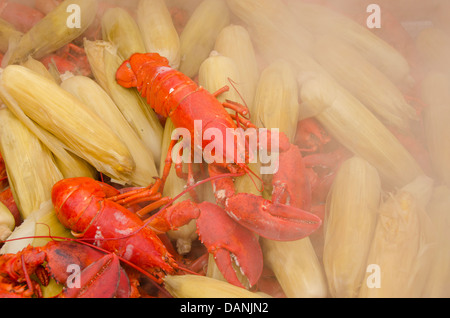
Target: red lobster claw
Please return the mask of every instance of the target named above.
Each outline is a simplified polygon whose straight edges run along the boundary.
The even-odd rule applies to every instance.
[[[322,221],[318,216],[298,208],[278,203],[273,203],[258,196],[246,193],[237,193],[227,199],[225,210],[234,220],[243,226],[266,238],[274,240],[283,241],[297,240],[308,236],[320,227]]]

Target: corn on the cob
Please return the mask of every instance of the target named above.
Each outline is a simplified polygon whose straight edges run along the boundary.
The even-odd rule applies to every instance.
[[[450,54],[450,36],[446,32],[436,27],[429,27],[419,33],[416,39],[416,46],[418,53],[425,65],[429,70],[443,72],[448,76],[450,76],[450,62],[449,58]]]
[[[425,208],[431,197],[433,185],[433,180],[425,176],[420,176],[397,192],[389,197],[381,205],[378,212],[378,219],[367,261],[368,270],[360,290],[359,297],[419,297],[423,292],[425,280],[419,275],[424,273],[428,274],[430,263],[426,251],[430,247],[426,235],[425,227],[429,221]]]
[[[324,267],[328,282],[329,290],[332,297],[357,297],[366,269],[365,267],[377,219],[377,213],[381,197],[381,183],[376,169],[361,158],[353,157],[342,164],[333,183],[326,205],[326,213],[324,227],[325,239],[323,257]]]
[[[381,179],[387,187],[402,187],[423,173],[415,160],[388,129],[358,100],[326,75],[307,72],[300,74],[298,79],[300,87],[300,98],[303,102],[302,106],[308,109],[309,113],[315,113],[318,120],[325,128],[332,135],[343,145],[357,155],[369,162],[379,171]]]
[[[183,73],[190,77],[197,75],[201,63],[207,58],[214,46],[215,40],[218,34],[225,26],[229,24],[230,18],[230,13],[224,1],[220,0],[204,0],[195,10],[189,19],[185,27],[180,36],[180,50],[181,58],[179,70]]]
[[[96,82],[89,78],[84,76],[74,76],[63,81],[61,87],[72,94],[87,106],[93,110],[108,124],[127,147],[134,161],[136,166],[129,179],[131,185],[138,186],[147,186],[151,179],[157,175],[156,166],[152,155],[147,149],[142,141],[131,127],[115,104],[109,96]]]
[[[38,59],[56,50],[69,43],[83,33],[90,25],[94,20],[97,10],[97,1],[93,0],[66,0],[57,7],[36,24],[26,33],[23,36],[14,50],[9,60],[9,64],[20,62],[24,60],[30,55]],[[77,9],[73,12],[74,4]]]
[[[2,19],[0,19],[0,51],[3,52],[7,52],[8,49],[11,43],[15,42],[17,44],[20,39],[20,38],[23,34],[23,33],[15,29],[11,24],[6,21]]]
[[[15,227],[15,221],[14,217],[10,211],[4,204],[0,202],[0,240],[3,241],[7,239],[11,234]]]
[[[442,181],[448,186],[450,186],[450,144],[448,138],[445,137],[450,135],[450,128],[449,124],[450,116],[450,77],[440,73],[432,72],[425,77],[422,83],[421,95],[423,100],[428,106],[424,112],[424,122],[427,146],[429,151],[433,169],[436,175],[436,178]]]
[[[418,119],[415,109],[406,101],[403,95],[390,79],[375,67],[375,65],[369,62],[356,50],[346,43],[337,39],[326,36],[322,36],[317,39],[314,46],[313,56],[324,68],[330,74],[345,88],[364,104],[368,108],[383,122],[404,132],[410,132],[411,124]]]
[[[198,78],[199,84],[211,93],[214,93],[225,86],[229,86],[229,91],[220,94],[217,98],[220,102],[224,103],[227,99],[235,102],[242,103],[242,101],[239,94],[241,81],[238,70],[235,63],[231,58],[221,55],[216,51],[212,51],[209,57],[204,60],[199,69]],[[230,109],[226,109],[231,113],[236,113]]]
[[[316,254],[309,238],[305,238],[300,240],[287,242],[282,242],[263,239],[261,243],[263,250],[265,264],[271,268],[278,280],[283,290],[287,297],[298,298],[306,298],[327,297],[327,286],[325,276]]]
[[[128,122],[138,135],[152,154],[154,161],[158,168],[161,155],[161,145],[163,129],[154,111],[150,109],[144,99],[140,97],[136,91],[124,88],[117,83],[115,79],[115,74],[121,63],[121,59],[110,43],[103,41],[98,41],[94,42],[85,40],[85,47],[89,62],[92,68],[94,76],[97,81],[113,100]]]
[[[254,120],[259,127],[274,128],[278,128],[287,135],[290,141],[293,142],[296,132],[300,109],[298,101],[298,86],[295,74],[289,62],[280,59],[273,62],[261,72],[254,100]]]
[[[361,25],[340,13],[333,10],[322,5],[297,1],[288,1],[287,5],[300,24],[307,29],[314,35],[327,35],[345,42],[357,49],[367,60],[373,64],[396,84],[410,84],[413,80],[410,74],[410,68],[407,61],[396,49]]]
[[[203,276],[193,275],[167,275],[164,280],[166,289],[168,290],[171,295],[177,298],[262,298],[259,294],[248,291],[247,290],[230,284],[226,282]]]
[[[137,9],[137,23],[141,32],[142,36],[147,52],[155,52],[167,58],[171,67],[177,69],[180,64],[180,39],[173,23],[172,18],[164,0],[140,0]]]
[[[432,247],[434,254],[430,262],[432,264],[428,275],[423,294],[421,296],[426,297],[437,298],[450,297],[450,218],[449,220],[450,214],[448,212],[450,209],[450,188],[443,186],[437,186],[434,190],[429,203],[427,207],[427,211],[432,223],[432,230],[435,235],[435,243]]]
[[[4,159],[8,175],[8,179],[15,201],[23,219],[27,218],[33,211],[38,209],[41,203],[50,199],[52,186],[63,177],[56,165],[54,161],[51,153],[27,127],[22,124],[12,112],[5,107],[0,110],[0,151]]]
[[[102,36],[103,40],[113,43],[117,48],[118,55],[123,59],[127,59],[134,53],[146,53],[144,42],[138,26],[136,22],[130,14],[124,9],[118,7],[107,9],[102,18],[101,22],[102,24]]]
[[[127,148],[122,142],[95,112],[89,109],[75,97],[61,88],[54,82],[22,66],[16,65],[11,65],[4,69],[1,80],[0,96],[9,107],[11,105],[10,101],[15,100],[27,116],[63,142],[68,149],[88,162],[98,170],[118,180],[127,180],[134,168],[134,163]]]
[[[214,50],[225,56],[231,58],[235,63],[238,70],[240,79],[239,86],[240,93],[250,111],[250,114],[253,114],[253,102],[259,75],[259,69],[252,41],[248,32],[243,26],[231,24],[222,29],[222,30],[217,37],[215,43]]]
[[[192,219],[192,221],[176,230],[167,232],[167,235],[176,242],[177,251],[181,256],[191,251],[191,243],[197,238],[196,227],[196,221]],[[167,177],[163,191],[163,196],[165,196],[173,198],[185,190],[186,182],[185,180],[177,176],[174,168],[172,167]],[[172,134],[175,128],[173,122],[168,118],[165,123],[162,147],[162,154],[160,162],[160,177],[162,177],[169,146],[171,141]],[[189,199],[189,194],[185,194],[176,200],[175,202],[180,202]],[[174,148],[172,152],[175,153],[179,153],[180,142]],[[173,156],[172,159],[176,159]]]
[[[26,67],[43,76],[51,80],[55,80],[57,82],[61,79],[57,78],[54,77],[45,66],[43,63],[29,56],[26,61],[22,62],[21,65]]]

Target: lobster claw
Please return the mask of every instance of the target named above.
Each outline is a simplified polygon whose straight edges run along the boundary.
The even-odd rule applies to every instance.
[[[250,231],[232,220],[225,212],[222,208],[215,204],[208,202],[204,202],[198,205],[201,211],[200,216],[197,220],[198,235],[207,248],[209,252],[213,254],[219,269],[227,281],[237,286],[244,287],[240,281],[232,265],[233,259],[238,264],[243,274],[247,277],[249,285],[252,286],[257,282],[262,273],[263,267],[263,258],[261,249],[257,237]]]
[[[308,236],[320,227],[322,221],[318,216],[298,208],[280,203],[274,203],[259,196],[247,193],[237,193],[227,199],[225,209],[226,212],[237,222],[248,229],[266,238],[274,240],[283,241],[297,240]]]

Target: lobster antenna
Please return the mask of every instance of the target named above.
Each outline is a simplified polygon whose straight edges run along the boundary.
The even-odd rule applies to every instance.
[[[238,83],[229,77],[227,78],[230,84],[236,92],[241,100],[242,100],[244,106],[249,110],[248,106],[245,100],[242,95],[236,87],[235,84],[239,84]],[[251,117],[250,111],[248,111],[248,119],[252,118]]]
[[[244,170],[249,177],[252,182],[257,190],[257,191],[262,193],[264,190],[264,182],[261,176],[260,176],[246,166],[244,166]],[[252,178],[254,177],[261,182],[261,189],[259,189],[257,184],[254,178]],[[253,175],[253,177],[251,176]]]

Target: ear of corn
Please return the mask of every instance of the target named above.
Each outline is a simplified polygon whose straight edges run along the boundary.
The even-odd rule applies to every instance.
[[[15,29],[13,25],[2,19],[0,19],[0,51],[3,52],[7,52],[11,42],[12,41],[18,42],[23,33]]]
[[[309,113],[317,113],[316,117],[328,132],[336,138],[342,145],[370,163],[377,169],[384,184],[388,187],[403,186],[423,173],[415,160],[388,129],[358,100],[334,81],[325,75],[310,72],[301,73],[298,79],[300,87],[300,98],[303,102],[302,106],[308,109]]]
[[[188,21],[180,36],[180,48],[181,60],[179,70],[183,73],[190,77],[197,75],[200,65],[209,55],[214,46],[215,40],[218,34],[225,26],[229,24],[230,18],[229,11],[224,1],[218,0],[204,0],[193,12]]]
[[[168,290],[171,295],[177,298],[260,298],[260,295],[230,284],[226,282],[203,276],[195,275],[167,275],[164,280],[166,289]]]
[[[287,5],[299,23],[308,30],[315,36],[322,35],[326,35],[345,42],[353,47],[365,57],[368,61],[372,63],[382,72],[396,84],[411,84],[413,80],[410,74],[410,68],[408,63],[404,57],[394,48],[386,42],[374,34],[368,29],[354,21],[344,15],[322,5],[297,1],[288,1]]]
[[[410,131],[411,125],[419,119],[414,108],[408,104],[400,91],[389,78],[376,68],[375,65],[369,62],[356,50],[351,46],[344,42],[328,36],[324,36],[318,38],[314,46],[313,56],[324,68],[331,75],[345,88],[357,98],[379,118],[385,123],[404,132]]]
[[[147,148],[152,154],[155,163],[158,167],[161,156],[161,146],[163,129],[155,113],[145,101],[140,97],[136,91],[124,88],[117,83],[115,77],[116,72],[121,63],[121,59],[117,54],[112,46],[108,42],[100,41],[93,42],[91,41],[85,41],[85,47],[89,62],[92,68],[94,76],[99,84],[110,96],[122,113],[125,118],[137,134]]]
[[[142,36],[147,52],[155,52],[167,58],[171,67],[177,69],[180,64],[180,39],[173,23],[172,18],[164,0],[140,0],[137,9],[137,23],[141,32]]]
[[[136,165],[130,176],[129,181],[131,185],[140,186],[147,186],[152,178],[157,175],[156,166],[152,155],[146,148],[142,141],[131,127],[115,104],[106,92],[94,81],[88,77],[80,76],[74,76],[63,81],[61,87],[72,94],[87,106],[93,110],[104,120],[107,125],[113,129],[116,134],[128,148],[133,159]]]
[[[11,234],[15,227],[15,221],[14,217],[10,211],[4,204],[0,202],[0,240],[3,241],[7,239]]]
[[[450,145],[449,140],[444,136],[449,136],[450,132],[450,128],[449,124],[450,118],[450,77],[440,73],[432,72],[425,77],[422,83],[421,95],[424,102],[428,105],[425,109],[424,114],[424,121],[426,141],[432,164],[433,169],[437,179],[443,181],[446,185],[450,186]]]
[[[5,107],[0,110],[0,151],[4,159],[10,185],[15,201],[23,219],[26,219],[33,211],[38,209],[40,204],[50,199],[51,189],[56,182],[63,178],[53,159],[51,152],[41,143],[37,137],[12,114],[10,110]]]
[[[24,60],[30,55],[38,59],[56,50],[69,43],[84,32],[94,20],[97,10],[97,0],[66,0],[57,7],[31,28],[28,32],[24,34],[17,46],[14,50],[9,61],[9,64],[20,62]],[[75,24],[79,21],[79,25]]]
[[[234,61],[238,71],[240,80],[238,83],[240,93],[250,111],[250,114],[253,114],[253,102],[259,75],[259,70],[254,49],[253,44],[247,29],[242,26],[233,24],[225,27],[218,35],[215,42],[214,50],[218,52],[222,55],[230,58]]]
[[[377,213],[381,197],[381,185],[377,170],[361,158],[353,157],[342,164],[333,183],[326,205],[326,213],[324,225],[325,239],[323,257],[324,266],[331,296],[340,298],[357,297],[366,269],[365,267],[377,219]]]
[[[293,142],[296,133],[297,125],[299,119],[300,111],[298,100],[298,86],[295,74],[290,64],[284,60],[277,60],[273,62],[261,72],[260,78],[258,83],[254,101],[254,120],[259,127],[274,128],[278,128],[287,135],[290,141]]]
[[[374,271],[368,270],[360,290],[359,297],[418,297],[423,293],[425,278],[420,275],[428,275],[431,258],[426,254],[430,247],[430,242],[425,231],[430,221],[425,211],[426,206],[431,197],[433,184],[433,180],[424,176],[420,176],[386,199],[379,208],[377,223],[367,262],[368,266],[375,264],[378,269]],[[371,285],[376,282],[380,285]]]
[[[134,53],[146,53],[144,42],[136,22],[130,14],[124,9],[118,7],[107,9],[102,18],[102,36],[103,40],[113,43],[117,48],[118,55],[123,59],[127,59]]]
[[[419,33],[416,39],[416,47],[419,55],[427,68],[428,69],[433,71],[444,72],[448,76],[450,76],[450,62],[448,57],[450,56],[450,36],[442,30],[436,27],[429,27]]]
[[[135,166],[128,149],[109,127],[105,124],[101,118],[72,95],[61,88],[54,82],[24,67],[16,65],[11,65],[3,70],[1,82],[0,96],[9,107],[8,101],[12,99],[16,101],[27,116],[56,137],[71,151],[88,162],[98,170],[118,180],[127,180],[132,172]]]
[[[42,62],[39,61],[29,56],[26,61],[22,62],[21,65],[26,67],[31,70],[51,80],[55,80],[56,82],[60,81],[59,75],[57,79],[52,75]]]
[[[446,298],[450,297],[450,215],[448,212],[450,209],[450,188],[443,186],[438,186],[433,190],[433,194],[427,207],[428,214],[430,217],[432,224],[432,230],[435,235],[435,244],[433,244],[434,254],[433,258],[430,261],[432,265],[429,271],[423,294],[420,296],[435,298]]]

